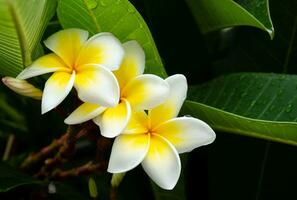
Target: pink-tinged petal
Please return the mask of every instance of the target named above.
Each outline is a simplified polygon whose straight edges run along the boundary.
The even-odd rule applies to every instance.
[[[158,185],[162,188],[169,190],[173,189],[177,182],[179,178],[181,170],[181,164],[180,159],[178,153],[172,144],[162,137],[157,135],[152,135],[151,137],[149,150],[145,158],[142,162],[142,166],[145,171],[152,180]]]
[[[131,116],[131,110],[130,105],[128,101],[124,99],[122,99],[120,103],[115,107],[111,108],[107,108],[103,114],[97,117],[93,120],[100,128],[101,135],[105,137],[112,138],[117,136],[123,132],[123,131],[126,127]]]
[[[55,72],[47,81],[44,88],[42,99],[42,114],[43,114],[51,110],[57,106],[64,100],[71,90],[73,86],[75,79],[75,71],[71,74],[64,72]]]
[[[149,74],[143,74],[145,75],[140,75],[130,81],[127,86],[123,89],[122,93],[122,97],[126,98],[129,102],[130,103],[132,108],[136,110],[145,110],[150,109],[164,102],[168,96],[169,90],[169,85],[161,78],[155,75]]]
[[[105,67],[110,70],[117,70],[119,67],[121,63],[124,56],[124,50],[121,43],[120,42],[117,38],[110,33],[100,33],[95,35],[89,39],[81,50],[79,56],[79,57],[76,63],[76,66],[82,66],[88,64],[97,64]]]
[[[116,76],[119,83],[121,89],[123,89],[128,82],[135,77],[139,75],[143,74],[145,66],[145,54],[142,48],[137,42],[137,41],[132,40],[134,41],[129,41],[123,44],[124,49],[125,51],[125,55],[120,67],[118,70],[114,71],[115,76]]]
[[[98,104],[105,107],[113,107],[117,105],[119,101],[119,86],[117,81],[115,77],[112,72],[103,67],[96,65],[87,65],[89,66],[84,66],[84,68],[77,72],[75,83],[75,87],[78,93],[79,98],[83,101],[89,103]]]
[[[52,35],[46,40],[44,42],[45,46],[51,50],[56,54],[70,67],[74,67],[76,61],[82,46],[84,45],[88,38],[88,32],[84,30],[75,28],[71,28],[69,29],[62,30],[58,32],[57,32]]]
[[[146,134],[140,134],[136,135],[121,135],[116,138],[112,147],[111,155],[109,160],[108,171],[108,172],[113,173],[120,173],[128,171],[134,168],[142,162],[148,151],[148,149],[150,145],[150,135]]]
[[[154,132],[164,137],[173,144],[179,153],[189,152],[198,147],[212,143],[216,137],[215,132],[204,122],[198,119],[190,117],[181,117],[179,118],[175,118],[165,122],[156,128]]]
[[[52,53],[50,54],[48,54],[39,58],[35,61],[29,66],[22,71],[17,77],[19,79],[26,79],[40,75],[52,72],[58,71],[62,71],[69,72],[71,71],[61,59],[56,55]]]
[[[165,102],[149,111],[149,116],[151,120],[151,127],[155,127],[164,122],[177,116],[183,103],[186,98],[187,92],[187,81],[185,77],[185,76],[179,74],[168,77],[166,80],[170,87],[170,91],[168,97]]]
[[[64,121],[67,124],[71,124],[69,125],[82,123],[92,119],[96,117],[106,110],[106,107],[103,107],[97,104],[85,103],[84,103],[81,105],[68,116]]]

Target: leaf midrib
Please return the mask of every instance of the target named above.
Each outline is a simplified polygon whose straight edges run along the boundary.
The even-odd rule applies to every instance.
[[[29,47],[29,46],[26,41],[26,37],[23,29],[21,25],[20,20],[18,17],[14,8],[14,6],[11,0],[6,0],[6,3],[8,7],[10,13],[12,17],[13,23],[14,23],[20,46],[21,53],[22,55],[23,67],[28,65],[31,64],[32,60],[31,59],[31,53]]]
[[[94,22],[95,24],[97,33],[100,32],[101,32],[101,28],[98,22],[96,17],[91,9],[90,10],[87,4],[86,0],[83,0],[83,2],[90,16]]]

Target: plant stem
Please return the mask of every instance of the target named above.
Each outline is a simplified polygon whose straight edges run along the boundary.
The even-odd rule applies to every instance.
[[[262,163],[260,174],[259,180],[258,182],[258,186],[256,196],[256,200],[258,200],[260,198],[262,185],[263,180],[264,176],[264,173],[266,165],[269,152],[271,144],[271,143],[272,142],[268,141],[267,140],[265,148],[264,157]]]
[[[66,134],[63,135],[58,139],[53,140],[49,145],[41,149],[39,152],[30,154],[23,162],[21,165],[21,169],[26,170],[30,169],[31,167],[47,157],[60,147],[64,142],[65,139],[67,135],[67,131]]]
[[[9,157],[14,143],[15,137],[15,135],[14,134],[10,134],[7,140],[6,146],[2,160],[4,161],[8,160]]]
[[[98,163],[95,164],[91,161],[81,166],[68,170],[64,170],[58,169],[54,171],[51,175],[51,178],[54,179],[63,179],[82,175],[86,175],[90,174],[94,172],[101,172],[105,171],[107,167],[107,163],[106,162]]]

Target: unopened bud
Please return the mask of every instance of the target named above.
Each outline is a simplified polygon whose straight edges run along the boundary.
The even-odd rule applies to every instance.
[[[111,182],[111,186],[114,187],[118,187],[123,179],[125,175],[125,173],[114,173],[112,176]]]
[[[3,79],[2,77],[2,82],[9,88],[15,92],[21,95],[33,98],[34,99],[41,100],[42,96],[42,91],[31,84],[24,80],[14,78],[10,77],[4,77]]]

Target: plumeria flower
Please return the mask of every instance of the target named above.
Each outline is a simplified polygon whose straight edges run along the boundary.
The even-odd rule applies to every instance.
[[[54,108],[63,101],[74,86],[78,92],[78,96],[82,101],[89,102],[111,107],[117,105],[119,98],[119,88],[117,80],[111,71],[119,68],[124,55],[124,51],[119,40],[110,33],[100,33],[95,35],[88,39],[88,31],[73,28],[60,31],[52,35],[44,42],[46,47],[54,52],[44,56],[36,60],[32,65],[28,67],[19,74],[17,78],[21,79],[25,79],[52,72],[54,72],[46,82],[45,85],[42,98],[42,114]]]
[[[120,134],[127,125],[131,115],[131,110],[143,110],[152,108],[164,102],[169,94],[169,86],[167,82],[156,75],[148,74],[143,74],[145,65],[145,55],[140,45],[135,41],[129,41],[123,44],[125,55],[122,63],[119,69],[114,73],[119,83],[120,89],[120,99],[117,106],[112,108],[107,108],[99,104],[85,103],[76,109],[69,117],[65,119],[65,123],[70,124],[75,124],[84,122],[91,119],[100,127],[101,134],[106,137],[111,138]]]
[[[175,75],[166,79],[170,87],[170,93],[168,99],[162,104],[148,111],[148,115],[145,111],[139,112],[133,112],[130,122],[124,131],[115,140],[113,145],[108,167],[108,172],[113,173],[122,173],[132,169],[141,163],[142,167],[151,179],[157,184],[164,189],[172,189],[176,184],[180,175],[181,167],[180,159],[178,154],[191,151],[195,148],[212,143],[215,138],[215,132],[205,123],[198,119],[190,117],[180,117],[176,118],[183,103],[186,97],[187,87],[186,78],[182,75]]]

